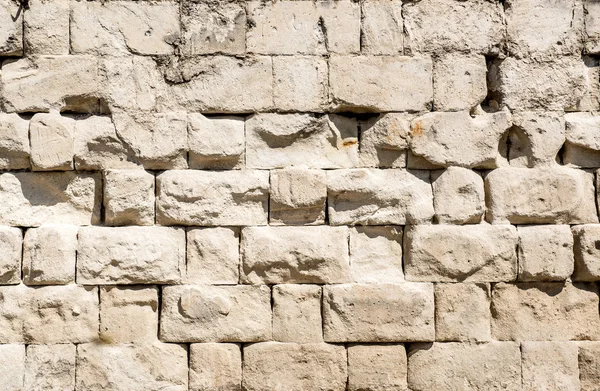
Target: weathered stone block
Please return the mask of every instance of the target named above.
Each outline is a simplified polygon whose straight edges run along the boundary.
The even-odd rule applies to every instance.
[[[16,114],[0,114],[0,170],[11,170],[26,169],[30,168],[30,156],[29,133],[29,122]]]
[[[402,262],[402,228],[391,226],[363,226],[350,229],[349,245],[350,257],[350,270],[353,282],[366,283],[394,283],[404,281],[404,276]]]
[[[433,64],[434,94],[434,109],[437,111],[451,111],[470,110],[483,102],[487,95],[487,69],[486,60],[483,55],[469,55],[454,53],[443,55],[435,60]]]
[[[365,167],[390,168],[402,168],[406,166],[406,153],[410,132],[410,121],[415,116],[402,113],[388,113],[360,122],[360,147],[359,152],[360,166]]]
[[[578,281],[600,281],[600,225],[596,224],[588,224],[572,227],[572,231],[574,239],[575,271],[572,279]]]
[[[491,333],[490,324],[491,320],[490,305],[490,298],[491,294],[489,285],[480,283],[435,284],[435,304],[436,341],[486,341],[491,340]]]
[[[300,285],[285,284],[273,286],[273,339],[282,342],[312,343],[323,342],[321,311],[321,300],[322,294],[320,286],[310,285]]]
[[[70,48],[69,36],[70,32],[69,28],[70,0],[55,0],[51,1],[39,0],[35,0],[28,3],[28,7],[24,13],[24,35],[26,51],[28,55],[34,54],[39,55],[68,55]]]
[[[243,117],[228,116],[216,117],[206,117],[201,114],[195,113],[188,115],[188,128],[189,162],[190,168],[197,169],[226,169],[243,168],[245,159],[244,157],[245,149],[245,125]]]
[[[75,390],[76,352],[76,345],[70,344],[57,344],[55,345],[28,345],[26,349],[26,361],[24,385],[24,389],[30,391],[65,390]]]
[[[290,168],[281,170],[272,170],[270,176],[270,214],[269,219],[271,225],[319,225],[325,222],[325,207],[327,196],[326,172],[321,170],[310,170]]]
[[[15,343],[25,343],[25,337],[24,332],[25,328],[25,320],[32,316],[28,312],[31,308],[30,289],[23,284],[11,286],[0,286],[0,344]]]
[[[521,342],[522,362],[523,391],[534,391],[544,389],[558,389],[568,391],[580,391],[580,385],[578,363],[578,347],[576,343],[554,342],[528,342]]]
[[[0,23],[3,27],[0,33],[0,56],[19,56],[23,55],[23,14],[21,4],[15,0],[3,0],[0,4]]]
[[[584,12],[584,46],[587,53],[594,54],[600,53],[600,5],[594,1],[587,0],[583,2]]]
[[[61,116],[56,113],[47,114],[39,113],[33,116],[31,120],[29,129],[31,150],[31,160],[32,170],[37,171],[50,171],[55,170],[60,171],[69,170],[73,170],[74,145],[75,131],[75,120],[71,118]]]
[[[407,362],[406,351],[403,345],[382,344],[378,345],[352,345],[347,348],[348,360],[348,391],[374,391],[397,390],[407,390]]]
[[[361,48],[363,53],[377,55],[392,55],[403,54],[404,44],[404,30],[402,12],[402,1],[394,0],[368,0],[362,3],[361,14],[362,23],[361,40]]]
[[[434,200],[435,217],[439,223],[446,224],[464,224],[477,223],[481,222],[485,209],[485,195],[483,178],[478,173],[465,168],[455,167],[450,167],[443,171],[436,171],[432,172],[432,184]]]
[[[35,228],[31,228],[26,231],[23,246],[23,279],[26,285],[46,285],[50,284],[61,285],[75,282],[75,276],[78,226],[72,225],[59,225],[50,224]]]
[[[600,137],[597,133],[600,125],[600,116],[596,116],[590,113],[569,113],[565,115],[566,129],[566,142],[563,160],[565,164],[582,167],[596,167],[600,166]]]
[[[579,376],[581,388],[581,391],[598,391],[598,387],[600,384],[600,342],[579,342]]]
[[[210,391],[212,390],[237,391],[241,390],[242,374],[242,359],[240,346],[236,344],[214,343],[204,343],[200,344],[190,344],[189,391]]]
[[[106,224],[111,226],[132,225],[153,225],[155,218],[154,214],[155,202],[155,178],[153,174],[143,170],[108,170],[104,172],[104,196],[105,220]]]
[[[7,227],[0,226],[0,284],[18,284],[21,279],[20,271],[21,267],[23,233],[19,228]]]
[[[217,227],[215,228],[205,228],[188,230],[187,235],[187,262],[186,283],[191,284],[237,284],[239,280],[240,256],[239,248],[240,244],[239,234],[238,230],[226,227]]]
[[[573,247],[573,238],[569,225],[558,225],[556,226],[524,226],[518,227],[519,241],[518,252],[519,264],[518,281],[555,281],[566,280],[570,277],[574,270]]]
[[[527,167],[550,166],[556,165],[559,152],[565,141],[565,122],[563,112],[529,111],[524,112],[515,112],[513,115],[513,127],[509,135],[510,147],[508,151],[508,158],[511,166],[518,167]]]
[[[4,345],[0,345],[0,381],[3,387],[7,391],[22,391],[23,389],[25,371],[26,349],[25,345],[9,344]]]
[[[328,65],[326,59],[314,56],[278,56],[273,58],[274,98],[274,105],[277,109],[287,111],[297,111],[320,112],[324,111],[329,100],[328,91]]]

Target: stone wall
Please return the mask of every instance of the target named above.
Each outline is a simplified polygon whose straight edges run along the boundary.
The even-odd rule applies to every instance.
[[[216,0],[146,1],[0,0],[0,389],[4,391],[259,391],[384,391],[600,390],[600,229],[597,189],[600,179],[600,5],[597,0],[441,0],[236,1]]]

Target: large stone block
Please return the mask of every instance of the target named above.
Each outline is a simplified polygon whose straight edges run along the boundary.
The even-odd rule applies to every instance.
[[[276,109],[287,111],[322,112],[325,110],[329,100],[328,62],[325,58],[314,56],[278,56],[273,58],[274,105]]]
[[[568,391],[581,391],[580,384],[578,362],[578,347],[576,343],[527,341],[521,343],[522,361],[522,377],[523,391],[534,391],[546,389],[550,390],[554,389]]]
[[[0,345],[0,381],[5,391],[23,391],[25,371],[26,349],[25,345],[9,344],[4,345]]]
[[[270,191],[269,220],[271,225],[319,225],[325,222],[325,210],[327,195],[326,172],[322,170],[312,170],[289,168],[290,169],[275,170],[271,171],[270,178],[271,187]]]
[[[600,225],[596,224],[586,224],[572,227],[572,231],[574,239],[574,247],[575,269],[573,280],[580,281],[600,281]]]
[[[482,55],[470,55],[452,53],[441,56],[435,60],[433,65],[434,95],[434,109],[437,111],[451,111],[470,110],[483,102],[487,95],[487,71],[486,58]]]
[[[435,217],[439,223],[446,224],[464,224],[477,223],[481,222],[485,209],[485,199],[484,182],[480,174],[469,169],[458,167],[450,167],[445,170],[432,172],[432,184],[434,200]]]
[[[25,386],[24,390],[33,391],[62,390],[75,390],[76,356],[76,346],[72,344],[56,344],[54,345],[28,345],[26,351]]]
[[[579,342],[579,376],[581,388],[581,391],[598,391],[600,383],[600,342]]]
[[[0,113],[0,170],[11,170],[26,169],[30,168],[30,156],[29,133],[29,122],[16,114],[6,114]]]
[[[312,343],[323,342],[322,329],[321,302],[322,295],[321,286],[311,285],[304,285],[285,284],[273,286],[273,339],[282,342]]]
[[[18,228],[0,226],[0,285],[11,284],[18,284],[21,279],[20,271],[21,267],[22,250],[23,246],[23,232]]]
[[[410,132],[410,122],[415,115],[403,113],[386,113],[360,122],[360,142],[359,155],[361,167],[394,168],[401,168],[406,167],[406,154],[408,147],[408,143]]]
[[[361,226],[350,229],[349,245],[350,259],[350,270],[352,277],[352,282],[365,283],[395,283],[404,281],[403,264],[402,236],[403,232],[402,227],[392,226]]]
[[[404,30],[402,12],[402,1],[396,0],[368,0],[362,3],[361,14],[362,23],[361,38],[361,48],[363,53],[377,55],[392,55],[403,54],[404,44]]]
[[[143,170],[106,170],[104,173],[104,184],[103,203],[105,211],[105,223],[111,226],[134,225],[153,225],[155,218],[155,178],[153,174]]]
[[[475,283],[447,283],[435,285],[435,303],[436,341],[487,341],[491,339],[491,331],[490,327],[491,317],[490,310],[491,294],[489,284]]]
[[[572,274],[574,269],[573,248],[573,238],[569,225],[553,225],[551,226],[522,226],[518,227],[519,240],[518,252],[519,264],[518,281],[554,281],[567,280]]]
[[[566,142],[563,158],[565,164],[582,167],[596,167],[600,166],[600,137],[598,134],[598,128],[600,125],[600,116],[596,116],[590,113],[569,113],[564,116],[566,124]]]
[[[21,56],[23,53],[23,6],[19,1],[13,0],[3,0],[0,4],[0,25],[4,27],[0,30],[0,56]]]
[[[37,228],[31,228],[26,231],[23,244],[23,279],[26,285],[61,285],[75,282],[75,276],[78,226],[72,225],[61,225],[47,224]]]
[[[382,344],[376,345],[352,345],[347,348],[348,360],[348,385],[347,390],[352,391],[375,391],[398,390],[407,390],[407,360],[405,347],[402,345]]]
[[[195,169],[224,169],[243,168],[245,161],[245,123],[243,117],[230,116],[212,117],[207,117],[198,113],[190,113],[188,116],[188,123],[189,167]]]
[[[508,157],[510,166],[517,167],[527,167],[554,166],[558,161],[558,155],[565,142],[565,116],[563,112],[541,111],[522,111],[513,113],[513,126],[508,136],[508,140],[510,144],[508,151]]]
[[[233,285],[237,284],[239,280],[240,258],[240,248],[239,230],[234,229],[227,227],[217,227],[213,228],[201,228],[188,230],[187,237],[186,284],[229,284]]]
[[[234,391],[240,391],[242,379],[242,364],[241,349],[239,345],[235,344],[214,343],[190,344],[189,379],[189,391],[209,391],[213,390]]]
[[[31,308],[31,296],[30,289],[23,284],[12,286],[0,286],[0,344],[15,343],[25,343],[25,320],[32,316],[28,312]]]
[[[68,117],[61,116],[56,113],[47,114],[43,113],[38,113],[33,116],[30,122],[29,132],[30,136],[32,170],[37,171],[55,171],[73,170],[74,145],[75,141],[75,120]]]
[[[68,0],[55,0],[51,1],[39,0],[34,0],[29,2],[26,11],[23,16],[24,22],[23,26],[24,30],[25,48],[28,55],[34,54],[39,55],[68,55],[70,50],[70,30],[69,32],[70,6],[71,2]]]

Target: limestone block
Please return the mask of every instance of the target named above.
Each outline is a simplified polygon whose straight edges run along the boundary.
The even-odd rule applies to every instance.
[[[413,120],[411,124],[411,132],[410,145],[412,152],[423,157],[431,163],[442,166],[458,166],[470,168],[495,168],[502,165],[502,160],[498,148],[501,137],[508,130],[512,123],[510,114],[505,112],[477,115],[473,117],[466,111],[444,113],[436,112],[428,113]]]
[[[504,34],[505,30],[502,5],[499,3],[480,0],[466,2],[451,0],[424,0],[417,2],[410,2],[403,7],[404,29],[406,33],[404,46],[406,52],[412,53],[427,52],[473,52],[481,54],[491,54],[498,53],[504,41]]]
[[[41,55],[68,55],[70,47],[69,36],[70,32],[69,28],[70,0],[35,0],[29,2],[27,10],[24,13],[24,28],[25,48],[28,55],[34,54]]]
[[[239,250],[239,231],[228,227],[218,227],[214,228],[204,228],[187,230],[187,262],[186,283],[191,284],[237,284],[239,280],[240,255]]]
[[[326,172],[321,170],[309,170],[293,168],[273,170],[270,175],[270,225],[319,225],[325,222],[325,208],[327,193]]]
[[[600,342],[579,342],[579,376],[581,388],[581,391],[598,391],[598,386],[600,383]]]
[[[127,227],[84,227],[79,230],[78,236],[77,283],[90,285],[97,284],[139,284],[172,283],[180,282],[185,272],[185,233],[183,229],[179,228],[151,226],[147,227],[131,226]]]
[[[435,60],[433,64],[434,92],[434,109],[437,111],[451,111],[470,110],[483,102],[487,94],[487,69],[486,60],[483,55],[468,55],[456,53],[445,54]]]
[[[410,121],[414,116],[402,113],[388,113],[386,114],[381,114],[368,120],[360,121],[360,148],[359,152],[360,162],[360,166],[365,167],[392,168],[402,168],[406,166],[406,153],[410,132]]]
[[[3,0],[0,4],[0,23],[3,27],[0,33],[0,56],[23,56],[23,13],[20,2],[13,0]]]
[[[480,283],[444,283],[435,285],[435,304],[436,341],[486,341],[491,340],[490,324],[491,320],[490,307],[490,298],[491,294],[489,285]]]
[[[600,319],[598,315],[598,288],[592,284],[578,284],[549,282],[547,283],[527,283],[511,284],[501,283],[494,286],[492,294],[492,337],[499,340],[527,340],[532,341],[541,340],[554,341],[600,339]]]
[[[218,53],[241,55],[245,53],[246,46],[245,42],[246,28],[246,15],[243,3],[235,2],[222,2],[208,3],[192,1],[183,1],[182,6],[181,22],[182,30],[182,43],[181,50],[184,55],[194,55]]]
[[[282,342],[312,343],[323,342],[322,330],[321,307],[321,287],[314,285],[301,285],[285,284],[273,286],[273,339]]]
[[[508,158],[511,166],[520,167],[528,167],[549,166],[556,165],[559,152],[565,141],[565,125],[564,114],[561,112],[539,112],[526,111],[513,113],[513,127],[509,135],[510,143],[510,148],[508,151]]]
[[[187,349],[184,345],[156,343],[150,344],[121,344],[113,345],[97,343],[77,345],[77,367],[76,390],[99,391],[103,390],[122,391],[188,391],[188,360]]]
[[[596,116],[590,113],[569,113],[565,115],[566,129],[566,140],[565,151],[563,159],[565,164],[582,167],[596,167],[600,166],[600,137],[598,134],[598,128],[600,125],[600,116]]]
[[[160,340],[171,342],[257,342],[271,339],[271,293],[268,286],[245,286],[241,285],[231,286],[184,285],[164,287],[162,291],[162,308],[160,322]]]
[[[155,178],[153,174],[143,170],[108,170],[104,172],[104,196],[103,200],[105,211],[105,223],[110,226],[131,225],[153,225],[155,218],[154,214],[155,200]]]
[[[0,286],[0,344],[13,343],[22,343],[26,342],[24,332],[26,319],[30,318],[31,314],[27,312],[31,309],[31,298],[30,289],[23,284],[11,286]]]
[[[16,114],[2,114],[0,116],[0,170],[11,170],[26,169],[30,168],[30,156],[29,133],[29,122]]]
[[[241,279],[242,283],[251,284],[307,283],[320,284],[344,283],[350,281],[350,276],[348,250],[348,229],[344,227],[318,226],[314,227],[247,227],[242,230],[241,249],[242,258]]]
[[[482,219],[485,209],[485,195],[483,178],[476,172],[460,167],[450,167],[443,171],[436,171],[432,172],[432,184],[434,200],[435,217],[439,223],[446,224],[462,224],[479,223]]]
[[[62,116],[55,113],[48,114],[38,113],[31,118],[29,130],[31,150],[31,160],[32,170],[37,171],[58,171],[73,170],[75,120],[71,118]]]
[[[330,90],[335,110],[342,111],[429,111],[433,100],[432,71],[432,62],[430,57],[388,56],[332,56],[329,63],[330,69]]]
[[[0,226],[0,284],[18,284],[21,279],[20,271],[21,267],[22,246],[23,234],[19,228],[8,227]]]
[[[600,4],[594,1],[587,0],[583,2],[584,12],[584,25],[585,29],[584,34],[584,43],[585,51],[591,54],[595,54],[600,53]]]
[[[62,390],[75,390],[76,345],[70,344],[57,344],[55,345],[28,345],[26,349],[25,386],[24,390],[33,391]]]
[[[157,223],[163,225],[211,226],[224,225],[234,226],[243,225],[266,225],[268,215],[268,203],[269,173],[264,171],[247,170],[219,172],[171,170],[157,176]]]
[[[518,227],[519,240],[518,253],[519,264],[518,281],[554,281],[567,280],[573,273],[574,268],[573,249],[573,238],[569,225],[555,225],[553,226],[522,226]]]
[[[67,111],[90,112],[98,109],[98,100],[99,80],[97,59],[91,56],[67,55],[60,56],[42,56],[35,58],[27,58],[14,61],[8,60],[3,63],[1,78],[3,86],[4,107],[7,112],[47,112],[51,109],[56,109],[60,111]]]
[[[402,262],[402,228],[395,226],[361,226],[350,228],[349,246],[350,256],[350,270],[353,282],[364,283],[395,283],[404,281],[404,276]]]
[[[383,345],[352,345],[347,348],[348,360],[348,391],[375,391],[398,390],[407,390],[407,362],[406,351],[403,345],[398,345],[387,344]]]
[[[235,344],[213,343],[205,343],[201,344],[190,344],[189,391],[206,391],[217,390],[232,391],[241,390],[242,374],[242,359],[240,346]]]
[[[353,169],[349,170],[336,170],[327,172],[328,190],[328,204],[329,220],[331,225],[379,225],[392,224],[399,225],[428,223],[433,217],[433,196],[429,178],[429,173],[424,171],[410,171],[399,169],[382,170],[372,169]]]
[[[250,391],[285,390],[292,391],[319,390],[342,391],[346,389],[347,369],[347,358],[346,351],[343,346],[320,343],[308,344],[267,342],[244,346],[243,378],[242,385],[244,390]]]
[[[578,363],[578,347],[576,343],[527,341],[521,343],[522,361],[522,377],[523,391],[535,391],[545,389],[558,389],[568,391],[580,391],[580,385]]]
[[[361,43],[362,52],[366,54],[383,55],[390,55],[403,54],[404,44],[404,30],[402,12],[402,1],[394,0],[368,0],[362,3],[361,16],[362,20]]]
[[[107,343],[146,343],[157,340],[158,336],[158,291],[156,287],[135,286],[131,287],[100,287],[100,339]]]
[[[408,384],[410,390],[419,391],[426,391],[430,390],[443,391],[465,390],[474,391],[502,390],[511,391],[521,391],[521,356],[518,344],[510,342],[491,342],[484,344],[450,343],[421,344],[412,346],[408,353]]]
[[[0,381],[5,391],[23,391],[25,371],[26,349],[25,345],[9,344],[4,345],[0,345]]]
[[[485,177],[485,181],[487,210],[486,219],[495,224],[564,224],[597,223],[598,219],[595,208],[593,181],[593,174],[585,171],[561,167],[556,167],[551,169],[501,168],[493,171]]]
[[[575,108],[576,111],[598,111],[600,108],[600,61],[595,57],[584,55],[582,55],[582,59],[584,66],[584,74],[586,77],[585,83],[586,89],[584,96],[579,101]]]
[[[354,167],[358,161],[358,126],[356,120],[336,115],[284,114],[267,113],[254,115],[246,121],[247,147],[247,166],[251,168],[279,168],[291,166],[305,166],[311,168],[343,168]]]
[[[416,225],[407,230],[405,241],[405,267],[406,279],[410,281],[484,282],[515,281],[517,274],[517,260],[516,247],[518,239],[516,228],[512,226],[500,225],[479,224],[462,226],[452,225]]]
[[[33,227],[47,223],[85,225],[100,223],[101,179],[99,174],[91,173],[58,172],[46,173],[16,172],[0,174],[0,197],[3,201],[0,205],[0,224],[16,226]]]
[[[155,3],[147,2],[134,2],[117,1],[108,3],[86,2],[71,2],[70,31],[71,53],[88,53],[98,55],[122,55],[130,53],[145,55],[165,55],[174,53],[174,44],[180,37],[179,6],[177,2],[163,1]]]
[[[278,110],[295,111],[322,112],[328,103],[328,65],[325,58],[313,56],[278,56],[273,57],[274,97],[274,105]]]
[[[198,113],[188,114],[188,128],[189,162],[190,168],[197,169],[226,169],[243,168],[245,159],[245,125],[243,117],[230,116],[210,117],[206,117]]]
[[[324,338],[326,342],[396,342],[433,341],[435,337],[434,318],[434,299],[433,284],[425,283],[406,283],[396,284],[348,284],[323,286],[323,324]]]
[[[61,285],[75,282],[75,275],[78,227],[74,225],[61,225],[47,224],[37,228],[31,228],[26,231],[23,246],[23,279],[26,285]]]
[[[575,269],[573,280],[580,281],[600,281],[600,225],[596,224],[588,224],[572,227],[572,231],[574,239]]]

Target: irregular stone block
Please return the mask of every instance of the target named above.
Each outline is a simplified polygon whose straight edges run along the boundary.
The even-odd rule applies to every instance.
[[[396,342],[433,341],[435,337],[434,318],[434,299],[433,284],[423,283],[402,283],[398,284],[358,284],[326,285],[323,289],[323,321],[324,341],[329,342]]]
[[[265,171],[254,171],[248,170],[221,172],[170,170],[157,176],[157,223],[163,225],[195,225],[208,226],[227,225],[232,226],[263,225],[267,224],[268,206],[269,173]]]
[[[6,114],[0,113],[0,170],[7,170],[30,169],[30,164],[29,126],[29,122],[16,114]]]
[[[26,349],[25,345],[9,344],[4,345],[0,345],[0,381],[6,391],[22,391],[23,389],[25,371]]]
[[[328,204],[329,220],[331,225],[382,225],[389,224],[400,225],[429,223],[433,217],[433,196],[429,178],[429,173],[424,171],[410,171],[398,169],[383,170],[373,169],[355,169],[351,170],[336,170],[327,172],[328,190]]]
[[[569,225],[557,225],[555,226],[522,226],[518,227],[519,240],[518,253],[519,264],[518,281],[555,281],[566,280],[570,277],[574,270],[573,247],[573,238]]]
[[[278,56],[273,57],[274,97],[274,105],[278,110],[296,111],[321,112],[325,110],[329,100],[328,91],[328,65],[325,58],[313,56]]]
[[[228,116],[216,117],[206,117],[198,113],[188,114],[188,128],[189,162],[190,168],[197,169],[228,169],[243,168],[245,159],[244,157],[245,149],[245,125],[243,117]]]
[[[33,316],[27,312],[31,310],[30,289],[23,284],[11,286],[0,286],[0,349],[4,344],[11,343],[25,343],[25,320]]]
[[[584,15],[584,45],[585,51],[591,54],[595,54],[600,53],[600,4],[593,1],[583,1]]]
[[[361,40],[361,48],[363,53],[377,55],[390,55],[403,54],[404,44],[404,30],[402,12],[402,1],[392,0],[368,0],[362,3],[361,14],[362,23]]]
[[[77,282],[83,284],[136,284],[175,283],[179,282],[184,274],[185,262],[185,233],[183,229],[177,228],[152,226],[148,227],[128,226],[130,227],[84,227],[79,230],[78,237]]]
[[[18,284],[21,279],[20,271],[21,267],[22,248],[23,234],[19,228],[7,227],[0,226],[0,284]]]
[[[565,125],[564,114],[561,112],[538,112],[527,111],[513,113],[513,127],[509,133],[510,147],[508,151],[508,158],[511,166],[522,167],[553,166],[558,162],[558,154],[565,141]]]
[[[483,55],[469,55],[454,53],[443,55],[435,60],[433,64],[433,79],[434,109],[437,111],[451,111],[470,110],[484,101],[487,95],[487,69],[486,60]]]
[[[309,343],[323,342],[321,311],[321,287],[313,285],[299,285],[285,284],[273,286],[273,339],[277,341],[286,342]]]
[[[3,0],[0,4],[0,23],[3,27],[0,33],[0,56],[23,56],[23,13],[20,2],[13,0]]]
[[[100,220],[101,186],[100,174],[66,172],[62,173],[56,172],[42,173],[18,172],[0,174],[0,197],[3,201],[0,205],[0,224],[16,226],[33,227],[48,223],[81,225],[98,224]]]
[[[419,391],[435,390],[440,391],[452,391],[460,389],[475,391],[502,390],[511,391],[521,391],[521,356],[518,344],[510,342],[491,342],[484,344],[450,343],[418,344],[410,347],[408,365],[408,384],[410,390]]]
[[[434,200],[435,217],[439,223],[446,224],[464,224],[477,223],[481,222],[485,209],[485,195],[483,178],[478,173],[468,169],[457,167],[450,167],[443,171],[436,171],[432,172],[432,184]]]
[[[143,170],[108,170],[104,172],[104,196],[103,200],[105,211],[105,223],[110,226],[133,225],[153,225],[155,218],[154,214],[155,202],[155,178],[153,174]]]
[[[187,262],[186,283],[191,284],[237,284],[239,280],[240,256],[239,248],[240,244],[239,231],[235,229],[224,227],[217,227],[215,228],[205,228],[188,230],[187,235]]]
[[[580,386],[578,362],[578,347],[576,343],[554,342],[528,342],[521,342],[522,362],[523,391],[534,391],[542,389],[558,389],[568,391],[580,391]]]
[[[343,227],[317,226],[319,227],[247,227],[242,230],[241,251],[242,257],[241,282],[251,284],[308,283],[324,284],[350,282],[350,276],[348,250],[348,229]]]
[[[397,390],[407,390],[407,362],[406,351],[403,345],[395,345],[388,344],[384,345],[352,345],[347,348],[348,360],[348,391],[374,391]]]
[[[561,167],[555,167],[551,169],[501,168],[493,171],[486,176],[485,181],[487,210],[486,219],[495,224],[565,224],[598,223],[595,205],[593,182],[593,174],[585,171]]]
[[[341,391],[346,389],[347,369],[347,358],[346,351],[343,346],[320,343],[308,344],[266,342],[244,346],[243,353],[244,358],[242,386],[244,390],[253,391],[263,391],[280,389],[284,388],[289,391],[320,390]]]
[[[236,344],[212,343],[205,343],[201,344],[190,344],[189,391],[228,390],[241,390],[242,374],[242,359],[240,346]]]
[[[77,345],[77,369],[76,390],[83,390],[98,391],[102,390],[125,391],[188,391],[188,362],[187,347],[183,345],[158,343],[137,345],[131,344],[108,345],[108,344],[91,343]]]
[[[390,168],[402,168],[406,166],[406,153],[410,132],[410,121],[414,116],[401,113],[389,113],[385,114],[381,114],[376,117],[366,120],[360,122],[360,148],[359,152],[360,162],[360,166],[365,167]]]
[[[600,281],[600,225],[594,224],[587,224],[578,226],[572,227],[572,231],[574,239],[575,271],[573,276],[573,280],[580,281]]]
[[[410,227],[406,232],[405,245],[405,267],[406,279],[411,281],[480,282],[488,282],[511,281],[515,280],[517,275],[517,260],[516,247],[518,239],[516,228],[512,226],[498,226],[486,224],[460,226],[450,225],[419,225]]]
[[[68,55],[70,50],[70,28],[69,24],[70,4],[70,0],[55,0],[51,1],[37,0],[33,0],[28,3],[28,7],[24,15],[24,34],[26,51],[28,55],[34,54],[39,55]]]
[[[411,126],[410,148],[412,152],[423,157],[431,163],[442,166],[458,166],[470,168],[495,168],[502,165],[502,158],[499,152],[499,143],[502,136],[512,124],[510,114],[505,112],[478,115],[473,117],[466,111],[441,113],[437,112],[428,113],[413,120]]]
[[[61,285],[75,282],[75,276],[78,226],[72,225],[59,225],[50,224],[35,228],[31,228],[26,231],[23,246],[23,279],[26,285]]]
[[[279,168],[291,166],[306,166],[310,168],[334,168],[355,167],[358,161],[358,127],[356,120],[335,115],[285,114],[266,113],[253,115],[246,121],[247,147],[247,166],[251,168]]]
[[[502,340],[543,340],[554,341],[599,339],[600,335],[600,318],[598,314],[598,288],[592,284],[550,283],[527,283],[511,284],[501,283],[494,286],[492,296],[492,334],[495,339]]]
[[[55,345],[28,345],[26,349],[26,361],[24,385],[24,390],[35,391],[60,390],[75,390],[76,345],[70,344],[57,344]]]
[[[564,116],[566,124],[566,142],[563,158],[565,164],[582,167],[596,167],[600,166],[600,137],[597,133],[600,125],[600,116],[595,116],[590,113],[569,113]]]
[[[275,170],[271,171],[270,178],[271,189],[270,194],[270,219],[270,225],[319,225],[325,222],[325,207],[327,196],[326,172],[321,170],[310,170],[290,168],[291,169]]]
[[[579,350],[579,354],[578,358],[579,364],[579,376],[581,388],[581,391],[597,391],[600,383],[600,342],[578,342]]]
[[[329,79],[334,108],[339,111],[408,111],[413,112],[430,110],[433,98],[432,73],[432,60],[426,57],[390,56],[331,56],[329,64]]]
[[[29,129],[31,150],[31,160],[32,170],[37,171],[51,171],[55,170],[60,171],[73,170],[75,120],[71,118],[61,116],[56,113],[47,114],[39,113],[33,116],[31,120]]]
[[[404,281],[404,276],[402,262],[402,228],[391,226],[366,226],[362,227],[355,227],[350,229],[349,245],[350,257],[350,268],[353,282],[366,283],[394,283]]]
[[[160,321],[160,339],[169,342],[255,342],[268,340],[272,337],[271,324],[271,293],[268,286],[246,286],[240,285],[232,286],[184,285],[164,287],[162,291],[162,309]]]
[[[486,341],[491,340],[490,324],[491,320],[490,307],[490,298],[491,294],[489,285],[480,283],[443,283],[435,285],[435,304],[436,341]]]

